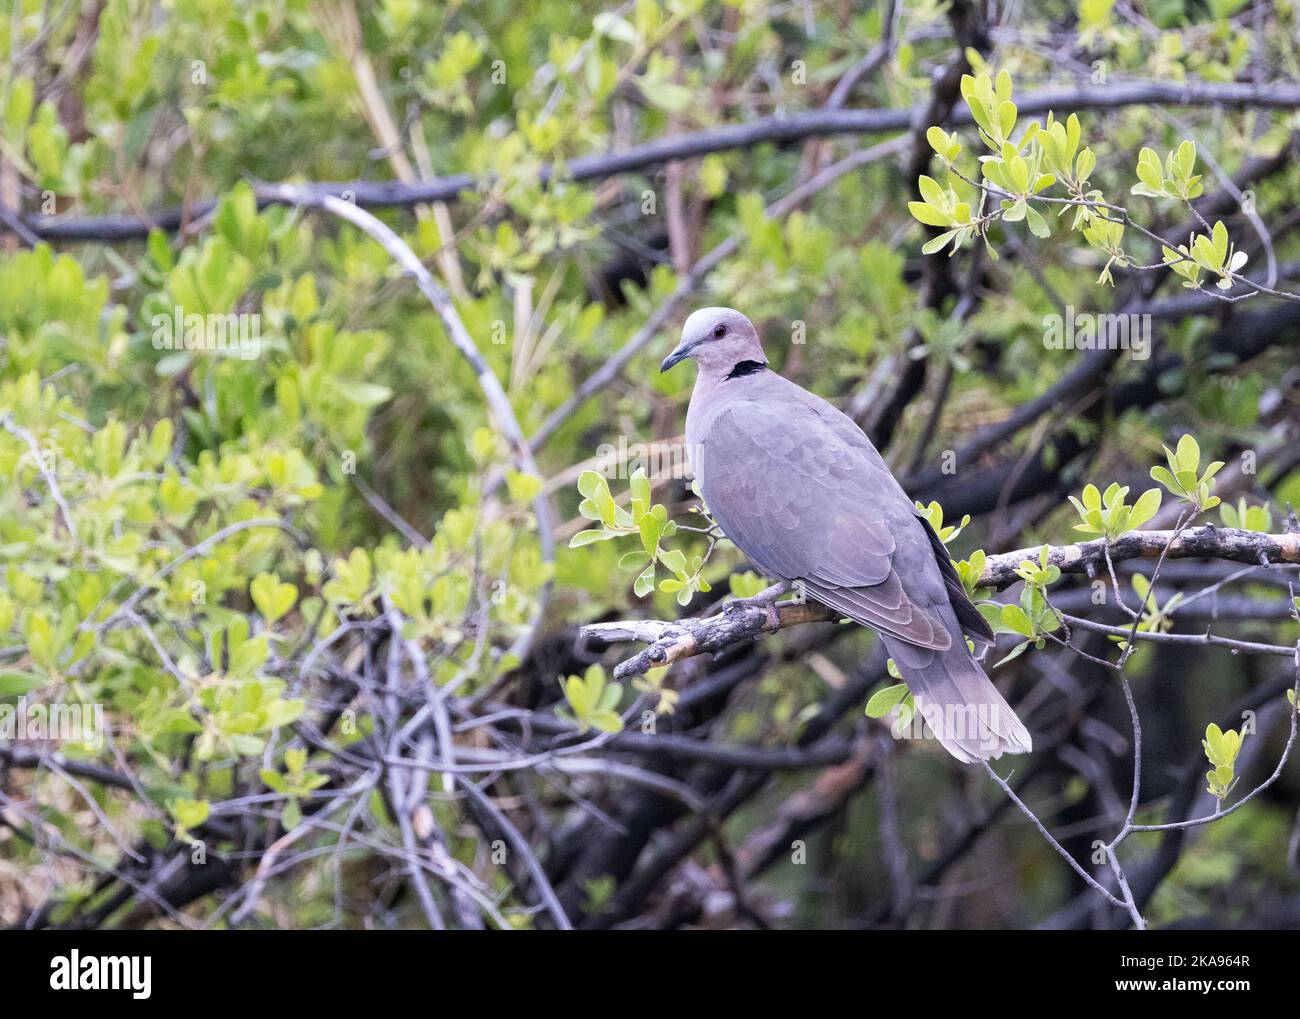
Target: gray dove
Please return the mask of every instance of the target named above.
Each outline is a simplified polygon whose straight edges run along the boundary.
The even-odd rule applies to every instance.
[[[699,370],[687,415],[686,438],[699,490],[723,532],[763,574],[801,588],[811,598],[880,633],[931,731],[955,758],[968,763],[1031,750],[1031,736],[970,652],[965,637],[986,648],[994,642],[994,633],[968,597],[941,540],[902,489],[872,443],[855,422],[827,402],[769,369],[755,328],[745,316],[729,308],[703,308],[687,318],[679,345],[661,363],[662,372],[690,357]]]

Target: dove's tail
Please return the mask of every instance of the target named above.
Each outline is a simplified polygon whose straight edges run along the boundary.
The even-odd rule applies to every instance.
[[[885,646],[906,681],[916,703],[917,711],[940,742],[954,757],[965,763],[995,759],[1003,753],[1029,753],[1033,747],[1029,732],[972,655],[955,618],[948,612],[946,622],[953,637],[952,646],[944,652],[917,647],[893,637],[884,637]]]

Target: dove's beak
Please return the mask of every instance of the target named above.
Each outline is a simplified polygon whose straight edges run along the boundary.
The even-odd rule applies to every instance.
[[[661,362],[660,371],[664,373],[683,360],[689,357],[694,345],[683,341]]]

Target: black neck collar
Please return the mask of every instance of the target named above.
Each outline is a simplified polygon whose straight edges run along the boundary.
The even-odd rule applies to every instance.
[[[763,362],[752,360],[745,360],[736,364],[727,376],[727,379],[733,379],[751,375],[764,370],[767,365]]]

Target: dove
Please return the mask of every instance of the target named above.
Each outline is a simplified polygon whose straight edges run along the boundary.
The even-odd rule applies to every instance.
[[[995,641],[991,628],[969,598],[940,538],[903,490],[868,437],[853,420],[821,398],[770,369],[755,327],[741,312],[715,306],[695,311],[685,322],[680,343],[661,363],[661,373],[688,358],[696,361],[697,375],[685,423],[688,454],[701,496],[722,531],[764,575],[779,581],[767,600],[792,587],[843,616],[878,632],[915,700],[917,710],[945,750],[967,764],[1032,750],[1031,735],[982,669],[965,638],[984,649]]]

